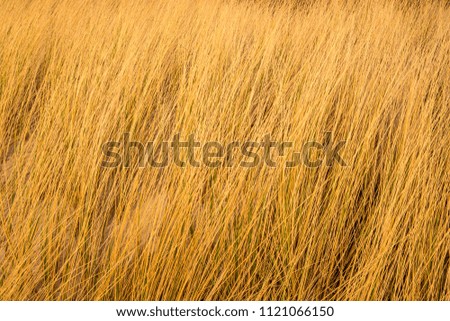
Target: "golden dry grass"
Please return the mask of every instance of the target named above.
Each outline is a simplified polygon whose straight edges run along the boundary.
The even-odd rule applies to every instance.
[[[44,0],[40,1],[4,0],[0,4],[0,300],[107,300],[211,299],[224,300],[311,300],[450,299],[449,253],[450,243],[450,8],[447,1],[279,1],[171,0]],[[176,168],[100,168],[102,143],[118,139],[125,131],[144,141],[171,137],[174,133],[193,134],[202,141],[254,140],[265,133],[297,144],[319,137],[327,130],[347,142],[343,152],[349,167],[292,168],[259,166],[255,168]]]

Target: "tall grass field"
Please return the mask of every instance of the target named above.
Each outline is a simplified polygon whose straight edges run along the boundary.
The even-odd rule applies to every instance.
[[[0,5],[0,300],[450,300],[450,5],[449,1],[364,0],[39,0],[1,0]],[[193,156],[182,150],[183,167],[170,159],[166,166],[142,166],[138,143],[172,141],[176,135],[186,142],[192,134],[199,143],[259,142],[265,135],[277,142],[290,142],[293,147],[284,154],[273,148],[275,167],[261,161],[253,166],[240,166],[250,155],[233,150],[233,165],[193,166],[186,160],[191,156],[203,159],[198,148]],[[324,146],[324,136],[341,143],[338,154],[344,162],[286,165],[295,150],[313,141],[312,147]],[[119,155],[125,133],[132,140],[129,165],[104,166],[105,161]],[[325,152],[313,147],[305,157],[319,161]],[[107,142],[118,143],[105,153]]]

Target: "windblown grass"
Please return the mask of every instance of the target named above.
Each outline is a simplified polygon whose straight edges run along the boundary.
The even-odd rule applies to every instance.
[[[450,299],[449,253],[450,241],[450,9],[447,1],[303,1],[147,0],[43,1],[6,0],[0,2],[0,230],[0,298],[4,300],[160,300],[237,300],[295,299],[308,300]],[[259,166],[255,168],[179,168],[172,164],[166,168],[101,168],[101,145],[108,140],[117,140],[127,131],[137,140],[169,139],[174,133],[195,134],[197,139],[224,142],[254,140],[269,132],[274,138],[301,143],[321,136],[326,130],[347,141],[343,154],[349,167],[292,168]]]

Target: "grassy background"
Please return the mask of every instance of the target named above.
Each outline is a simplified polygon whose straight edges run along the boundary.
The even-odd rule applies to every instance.
[[[352,300],[450,300],[449,252],[450,244],[450,9],[447,1],[302,1],[148,0],[42,1],[8,0],[0,2],[0,224],[0,300],[161,300],[253,300],[257,299]],[[348,141],[342,153],[349,167],[291,168],[176,168],[100,168],[102,143],[120,138],[124,131],[143,141],[171,138],[174,133],[193,134],[202,141],[256,140],[266,133],[279,140],[293,141],[297,145],[320,136],[331,130],[336,138]]]

